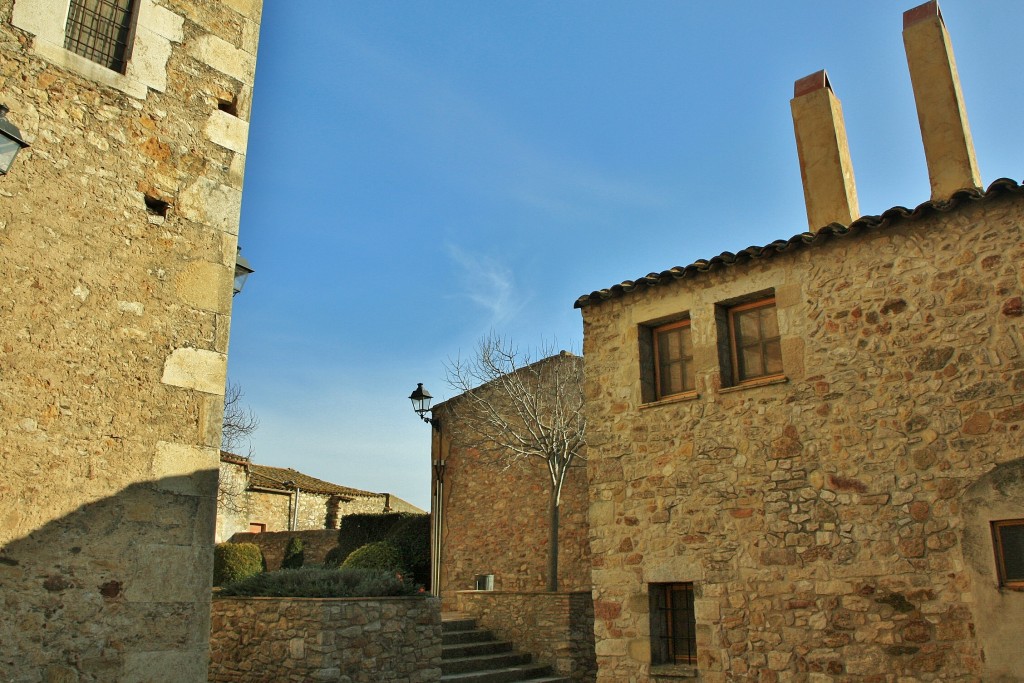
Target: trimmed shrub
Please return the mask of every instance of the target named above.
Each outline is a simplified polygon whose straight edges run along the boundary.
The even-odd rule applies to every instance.
[[[293,536],[289,540],[287,544],[281,566],[282,569],[297,569],[303,566],[304,562],[304,545],[301,538]]]
[[[227,542],[215,545],[214,560],[214,570],[213,585],[219,586],[232,582],[263,573],[265,567],[263,555],[259,546],[252,543],[233,543]]]
[[[339,598],[362,597],[381,597],[414,595],[422,592],[410,581],[401,579],[394,572],[362,568],[329,569],[324,567],[311,566],[294,569],[263,573],[228,585],[222,588],[219,595],[236,596]]]
[[[362,568],[382,570],[405,574],[402,562],[402,555],[399,549],[389,542],[382,541],[380,542],[367,544],[353,551],[342,564],[342,568]]]
[[[324,566],[331,568],[335,568],[339,567],[349,554],[349,551],[339,546],[335,546],[325,555]]]
[[[339,532],[339,545],[329,551],[323,563],[328,566],[340,566],[353,551],[367,544],[386,540],[398,548],[402,555],[402,565],[413,577],[416,582],[429,587],[429,559],[430,553],[429,546],[430,528],[429,515],[405,512],[377,514],[361,513],[342,517]]]
[[[414,581],[425,586],[429,584],[430,574],[430,536],[428,515],[408,515],[392,527],[384,539],[397,547],[402,555],[402,565],[412,577]]]

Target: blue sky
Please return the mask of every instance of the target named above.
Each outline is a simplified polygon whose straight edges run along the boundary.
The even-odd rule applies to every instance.
[[[902,42],[902,13],[915,2],[806,0],[717,2],[570,0],[364,1],[308,0],[301,5],[272,1],[264,3],[239,243],[256,271],[234,303],[228,372],[262,422],[251,443],[255,462],[293,468],[342,485],[393,493],[425,508],[429,497],[429,427],[416,419],[406,397],[420,381],[440,400],[452,394],[443,381],[444,363],[493,330],[528,348],[546,340],[579,351],[582,340],[581,316],[572,304],[580,294],[713,255],[790,236],[807,228],[789,105],[794,80],[825,67],[843,105],[862,213],[875,215],[894,205],[914,206],[930,198],[927,174]],[[951,33],[983,180],[1024,177],[1024,87],[1019,71],[1024,2],[947,0],[940,5]]]

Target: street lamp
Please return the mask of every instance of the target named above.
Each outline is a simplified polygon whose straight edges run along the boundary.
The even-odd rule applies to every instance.
[[[249,263],[240,253],[240,247],[237,248],[236,261],[234,275],[233,296],[241,292],[246,280],[250,274],[254,272]]]
[[[23,148],[30,146],[21,137],[21,133],[18,128],[6,120],[5,116],[9,110],[6,105],[0,104],[0,175],[7,174],[18,152]]]
[[[425,389],[422,383],[418,383],[416,388],[409,397],[412,403],[413,409],[422,420],[437,429],[439,424],[436,418],[426,416],[426,413],[430,412],[430,404],[433,398],[431,394]]]

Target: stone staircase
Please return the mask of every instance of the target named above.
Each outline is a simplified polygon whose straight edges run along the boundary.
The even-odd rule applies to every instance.
[[[514,650],[511,642],[497,640],[491,632],[477,628],[474,619],[459,616],[444,618],[442,622],[442,683],[570,683],[570,679],[554,675],[551,666],[533,663],[531,655]]]

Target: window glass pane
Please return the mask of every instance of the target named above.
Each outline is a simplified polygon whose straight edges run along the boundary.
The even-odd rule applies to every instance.
[[[741,343],[746,343],[758,340],[760,336],[759,315],[757,310],[752,311],[743,311],[735,314],[735,323],[739,338],[737,341]]]
[[[677,330],[672,330],[665,333],[663,338],[666,343],[666,347],[667,351],[666,356],[666,360],[675,360],[679,358],[681,354],[679,334]]]
[[[732,317],[730,331],[733,336],[731,342],[735,351],[735,365],[732,369],[733,381],[740,382],[775,375],[783,374],[779,329],[774,301],[768,300],[753,304],[754,308],[742,310],[731,309],[730,313]]]
[[[782,363],[781,342],[777,339],[765,343],[764,347],[765,365],[765,374],[770,375],[781,374],[783,371]]]
[[[665,394],[679,393],[682,389],[683,384],[682,373],[682,367],[680,363],[676,363],[667,368],[668,381],[663,384],[663,390]]]
[[[685,362],[683,365],[683,390],[693,390],[695,387],[694,368],[692,362]]]
[[[757,310],[760,314],[762,334],[764,338],[770,338],[779,336],[778,326],[776,313],[774,304]]]
[[[658,366],[657,371],[658,382],[657,391],[657,399],[690,390],[693,386],[692,352],[690,338],[690,330],[687,324],[674,324],[666,329],[656,329],[654,336]]]
[[[745,379],[762,376],[765,374],[762,362],[761,350],[760,346],[751,346],[739,349],[740,365],[740,378]]]
[[[1001,524],[997,526],[998,538],[1001,544],[1003,563],[1003,580],[1009,582],[1024,581],[1024,522],[1012,524]]]
[[[681,354],[687,358],[692,358],[693,353],[692,346],[691,336],[689,327],[680,328],[681,350]]]

